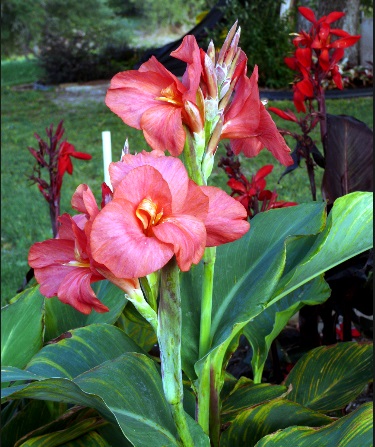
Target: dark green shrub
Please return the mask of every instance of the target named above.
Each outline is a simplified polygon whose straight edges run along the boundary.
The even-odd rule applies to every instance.
[[[135,61],[134,52],[125,44],[102,44],[95,34],[89,35],[83,32],[77,31],[73,31],[69,37],[62,36],[56,32],[49,31],[46,32],[40,49],[39,62],[46,74],[45,82],[49,84],[54,84],[72,82],[84,82],[101,79],[108,79],[118,72],[132,67]]]

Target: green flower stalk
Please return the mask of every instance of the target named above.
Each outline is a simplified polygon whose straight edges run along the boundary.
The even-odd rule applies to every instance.
[[[194,443],[187,424],[186,415],[183,406],[183,389],[181,365],[181,302],[179,276],[180,272],[174,257],[161,270],[161,290],[159,307],[158,312],[158,327],[157,334],[160,350],[163,386],[164,392],[167,402],[171,405],[172,413],[178,432],[182,442],[185,447],[194,447]]]

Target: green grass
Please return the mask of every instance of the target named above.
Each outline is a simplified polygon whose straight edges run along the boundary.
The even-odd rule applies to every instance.
[[[91,161],[73,160],[74,169],[73,176],[65,175],[62,191],[61,212],[71,212],[70,199],[76,187],[81,183],[87,183],[99,200],[100,187],[104,177],[102,162],[102,149],[101,132],[105,130],[111,131],[113,160],[119,159],[125,139],[129,138],[131,153],[137,152],[147,148],[141,132],[128,127],[102,103],[90,101],[80,104],[55,104],[54,99],[58,96],[55,91],[42,92],[36,91],[15,91],[6,86],[2,91],[2,139],[1,168],[2,232],[1,236],[2,256],[2,304],[6,303],[13,297],[20,286],[28,269],[27,256],[29,248],[34,242],[44,240],[52,236],[47,203],[37,189],[36,185],[31,185],[27,178],[32,172],[34,160],[26,147],[38,147],[33,135],[35,131],[44,139],[45,128],[52,123],[56,126],[60,120],[64,118],[65,138],[76,146],[76,150],[90,153],[93,157]],[[275,164],[274,170],[267,179],[267,188],[273,190],[276,186],[280,200],[293,200],[299,202],[307,202],[311,200],[307,176],[304,168],[300,168],[284,178],[278,186],[277,181],[284,169],[267,151],[262,151],[260,155],[253,159],[242,159],[244,171],[249,175],[265,164]],[[354,116],[372,126],[373,98],[361,98],[360,99],[332,100],[327,102],[328,112],[334,114],[346,114]],[[222,170],[215,168],[210,180],[212,184],[225,188],[227,179]],[[293,107],[288,101],[276,102],[271,105],[282,108]],[[218,148],[217,161],[225,154],[225,150]],[[293,129],[293,124],[277,119],[277,123],[282,126],[289,124]],[[320,169],[317,173],[318,186],[322,173]]]
[[[19,58],[15,60],[11,60],[1,61],[1,83],[2,87],[17,85],[22,84],[32,83],[42,78],[44,73],[42,69],[38,65],[36,59]]]

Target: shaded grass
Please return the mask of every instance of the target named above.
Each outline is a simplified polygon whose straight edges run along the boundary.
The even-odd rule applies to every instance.
[[[102,149],[101,132],[107,130],[111,131],[113,160],[119,160],[125,139],[129,138],[131,153],[138,152],[147,148],[141,132],[128,127],[103,104],[88,100],[82,104],[55,103],[58,92],[14,91],[8,87],[2,89],[2,141],[1,164],[2,232],[1,236],[2,256],[2,301],[3,305],[13,297],[20,286],[28,269],[27,256],[29,248],[33,243],[52,237],[49,216],[48,205],[37,189],[36,185],[31,185],[27,178],[32,172],[34,160],[27,150],[28,145],[37,148],[37,142],[33,136],[35,131],[44,139],[46,128],[52,123],[56,126],[60,120],[64,118],[65,138],[75,146],[76,150],[90,153],[93,157],[91,161],[73,160],[74,169],[73,176],[65,175],[62,191],[61,212],[72,212],[70,205],[71,196],[80,183],[87,183],[100,201],[100,187],[104,177],[102,162]],[[284,169],[271,155],[268,151],[262,151],[260,155],[253,159],[241,159],[245,173],[249,175],[256,172],[262,165],[271,163],[275,165],[274,171],[267,178],[267,188],[273,190],[276,186],[280,200],[293,200],[301,203],[311,201],[311,196],[306,172],[302,167],[284,178],[279,186],[277,181]],[[372,127],[372,98],[361,98],[357,99],[333,100],[327,102],[328,113],[353,115]],[[216,167],[210,179],[211,184],[225,188],[227,179],[223,171]],[[289,101],[274,101],[272,105],[280,108],[293,107]],[[281,120],[275,117],[276,122],[281,126],[293,129],[293,124]],[[221,146],[218,151],[216,162],[226,153]],[[320,168],[317,172],[317,184],[319,185],[322,174]],[[318,140],[320,135],[316,132],[312,137]],[[318,200],[322,200],[319,192]]]
[[[38,64],[36,59],[20,58],[16,60],[11,60],[1,61],[1,83],[2,87],[31,83],[43,78],[44,72],[42,68]]]

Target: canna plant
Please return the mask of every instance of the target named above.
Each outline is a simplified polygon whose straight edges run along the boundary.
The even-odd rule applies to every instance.
[[[66,172],[71,175],[73,172],[73,165],[70,157],[87,160],[93,157],[89,154],[76,151],[74,146],[65,140],[58,145],[65,131],[63,127],[63,121],[60,121],[54,134],[52,124],[45,130],[49,141],[45,141],[37,134],[34,135],[38,142],[39,149],[28,148],[30,152],[36,160],[36,164],[33,170],[33,174],[29,177],[31,181],[37,184],[39,190],[49,205],[52,230],[53,236],[56,237],[58,230],[58,218],[60,214],[60,200],[63,177]],[[46,168],[48,172],[49,183],[43,179],[41,168]]]
[[[245,53],[238,47],[240,30],[235,23],[218,53],[211,42],[206,53],[199,48],[193,36],[187,36],[172,55],[188,64],[182,80],[177,79],[153,57],[138,69],[117,74],[112,80],[106,98],[106,104],[128,125],[141,129],[151,150],[130,154],[128,145],[120,160],[109,165],[112,190],[104,184],[100,209],[88,185],[79,185],[72,198],[72,207],[78,214],[60,216],[58,238],[33,244],[28,257],[39,284],[20,293],[2,311],[2,380],[3,418],[2,445],[7,446],[187,446],[284,445],[285,439],[302,445],[355,445],[370,445],[371,405],[367,403],[348,415],[339,412],[362,391],[371,378],[371,344],[344,343],[311,351],[298,362],[282,385],[262,384],[262,372],[269,347],[288,320],[301,306],[323,302],[330,296],[323,272],[372,246],[372,198],[370,193],[354,193],[337,200],[327,218],[325,204],[313,203],[265,211],[254,216],[249,225],[246,207],[223,191],[208,184],[219,140],[229,139],[234,152],[253,158],[265,147],[285,166],[293,163],[289,149],[259,98],[256,67],[248,78]],[[232,377],[225,368],[243,333],[252,344],[254,380]]]
[[[313,201],[317,199],[314,169],[317,165],[325,170],[322,188],[324,197],[331,205],[339,196],[358,190],[371,191],[372,173],[372,132],[366,125],[351,117],[341,115],[335,116],[328,114],[326,109],[325,92],[328,82],[332,82],[339,90],[344,87],[338,63],[344,58],[344,49],[353,45],[360,39],[360,35],[353,36],[343,30],[331,27],[333,23],[343,17],[345,13],[335,11],[318,19],[310,8],[302,6],[297,9],[303,17],[312,24],[309,32],[301,31],[293,39],[295,50],[293,56],[284,59],[287,66],[295,72],[295,78],[293,82],[293,99],[296,112],[304,114],[299,116],[290,110],[282,110],[270,106],[268,110],[278,115],[282,119],[293,122],[299,127],[299,131],[295,132],[280,128],[281,134],[291,136],[297,143],[292,155],[294,163],[285,170],[282,177],[296,169],[300,164],[301,159],[305,159]],[[318,125],[320,129],[320,137],[324,152],[323,156],[309,134],[314,130]]]

